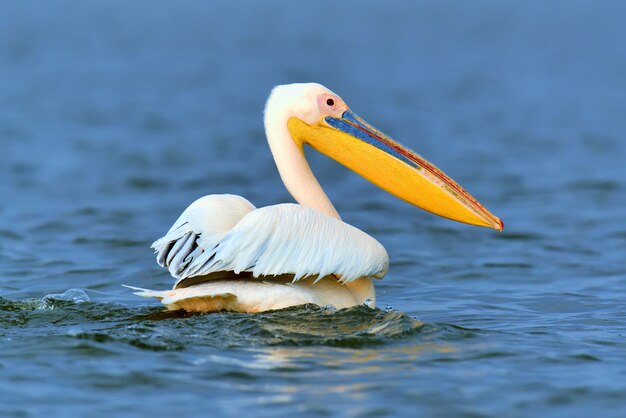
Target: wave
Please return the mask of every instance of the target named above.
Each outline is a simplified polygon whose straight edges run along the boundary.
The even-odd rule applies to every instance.
[[[414,337],[422,341],[465,339],[474,335],[481,330],[472,330],[448,324],[434,324],[422,322],[402,312],[377,309],[361,306],[338,310],[310,305],[306,305],[275,311],[253,314],[222,312],[202,314],[192,314],[181,311],[167,311],[155,306],[131,307],[119,304],[91,301],[85,292],[79,289],[71,289],[61,294],[48,295],[40,300],[12,301],[0,297],[0,325],[15,336],[38,333],[88,341],[99,344],[122,343],[141,349],[156,351],[170,350],[177,351],[199,346],[222,348],[276,346],[328,346],[350,348],[374,347],[397,343]]]

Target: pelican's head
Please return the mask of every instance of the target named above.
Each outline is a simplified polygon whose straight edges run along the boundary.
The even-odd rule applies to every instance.
[[[287,121],[287,128],[292,139],[300,146],[307,144],[349,168],[384,190],[409,203],[437,215],[460,222],[503,230],[502,220],[492,214],[458,184],[435,166],[411,150],[398,143],[353,113],[341,97],[320,84],[312,83],[277,86],[272,92],[266,106],[266,130],[269,130],[271,121]],[[283,112],[282,118],[268,117],[268,112]]]

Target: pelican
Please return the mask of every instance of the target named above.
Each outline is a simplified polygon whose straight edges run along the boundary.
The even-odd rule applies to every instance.
[[[277,86],[272,90],[265,107],[264,118],[265,134],[282,181],[298,204],[285,203],[256,209],[246,198],[234,195],[208,195],[196,200],[184,211],[165,235],[152,244],[159,265],[167,269],[176,281],[172,290],[157,291],[128,286],[139,296],[158,298],[168,309],[195,312],[227,311],[244,312],[259,312],[306,304],[331,305],[338,309],[364,304],[375,306],[376,296],[372,279],[381,279],[388,271],[389,259],[385,248],[376,240],[362,231],[344,222],[314,176],[303,153],[303,146],[308,145],[332,158],[394,196],[431,213],[459,222],[501,230],[504,224],[447,175],[416,153],[396,142],[352,112],[341,97],[322,85],[313,82]]]

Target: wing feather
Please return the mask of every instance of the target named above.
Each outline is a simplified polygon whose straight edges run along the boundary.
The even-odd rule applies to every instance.
[[[220,272],[247,273],[255,277],[289,275],[296,281],[305,277],[336,275],[341,281],[348,282],[364,276],[381,278],[386,274],[388,266],[388,256],[383,246],[370,236],[354,227],[309,208],[294,204],[282,204],[256,209],[244,199],[237,196],[211,195],[198,200],[188,208],[165,236],[153,244],[157,254],[157,260],[166,260],[165,265],[177,280],[177,286],[184,280],[192,277],[210,275]],[[176,254],[164,257],[163,252]]]
[[[234,195],[209,195],[201,198],[192,203],[180,216],[170,229],[166,235],[153,243],[152,247],[155,251],[158,264],[168,269],[175,278],[181,278],[181,272],[190,267],[197,265],[197,261],[207,256],[206,249],[211,249],[216,246],[224,235],[247,214],[255,209],[251,203],[242,197]]]

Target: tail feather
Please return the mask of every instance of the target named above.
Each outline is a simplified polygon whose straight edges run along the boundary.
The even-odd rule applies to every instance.
[[[132,290],[137,291],[132,293],[136,295],[147,298],[151,298],[153,297],[160,300],[168,296],[171,291],[158,291],[137,287],[126,285],[122,285],[122,286]]]

